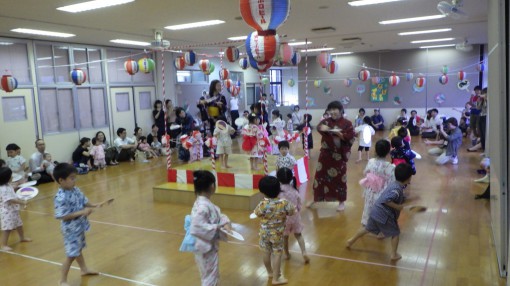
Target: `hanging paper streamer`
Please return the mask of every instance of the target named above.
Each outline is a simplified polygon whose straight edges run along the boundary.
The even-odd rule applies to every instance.
[[[184,54],[184,58],[187,66],[193,66],[196,62],[196,53],[191,50],[189,51],[188,51]]]
[[[316,58],[317,63],[323,68],[325,68],[331,63],[332,59],[330,53],[326,52],[321,52]]]
[[[369,79],[370,77],[370,71],[365,68],[363,68],[358,74],[358,79],[362,81],[365,81]]]
[[[393,87],[398,85],[400,81],[400,77],[398,76],[394,73],[389,77],[389,82],[390,86],[394,86]]]
[[[270,35],[260,36],[257,32],[253,32],[248,35],[245,43],[248,56],[256,60],[259,64],[263,64],[272,63],[275,57],[278,53],[279,43],[279,35]]]
[[[247,69],[249,64],[248,59],[249,58],[244,57],[239,60],[239,65],[241,68],[241,69],[245,70]]]
[[[224,68],[219,70],[219,76],[221,80],[225,80],[229,78],[229,73],[228,69]]]
[[[134,60],[130,59],[124,62],[124,67],[127,73],[131,75],[132,75],[136,74],[139,70],[139,68],[137,62]]]
[[[359,84],[358,86],[357,84],[356,91],[360,97],[364,92],[365,94],[366,88],[364,84]]]
[[[333,60],[327,65],[326,69],[330,74],[334,74],[337,70],[338,72],[339,67],[338,63]]]
[[[76,85],[80,85],[84,83],[85,82],[87,77],[85,72],[83,70],[79,69],[73,69],[70,74],[72,80]],[[2,82],[3,84],[3,81]]]
[[[476,70],[479,72],[483,72],[485,70],[485,66],[483,62],[479,63],[478,63],[476,67]]]
[[[209,60],[207,59],[203,59],[199,61],[198,66],[201,71],[205,73],[209,72],[209,71],[211,64]]]
[[[325,86],[324,85],[323,90],[326,95],[330,95],[332,90],[333,89],[329,86]]]
[[[142,72],[146,73],[146,74],[151,72],[153,71],[155,67],[155,62],[151,59],[146,57],[141,59],[138,62],[139,70]]]
[[[447,74],[449,69],[448,70],[448,66],[446,65],[444,65],[441,69],[441,73],[443,74]]]
[[[409,81],[413,80],[414,76],[412,72],[408,71],[406,74],[406,80]]]
[[[283,43],[280,45],[279,52],[279,60],[283,62],[284,63],[290,63],[291,60],[294,54],[294,50],[292,46],[291,46],[287,43]]]
[[[292,57],[289,63],[290,64],[294,66],[298,65],[301,61],[301,54],[298,52],[294,52]]]
[[[458,72],[458,80],[461,81],[465,80],[467,75],[466,72],[465,72],[461,70],[461,71]]]
[[[289,87],[293,87],[295,84],[295,83],[294,79],[289,79],[287,82]]]
[[[227,48],[225,52],[226,57],[229,62],[234,62],[238,60],[240,55],[239,49],[233,46],[231,46]]]
[[[322,80],[316,80],[314,81],[314,85],[317,89],[318,88],[322,85]]]
[[[420,77],[419,75],[415,80],[415,84],[418,88],[422,88],[425,84],[426,82],[426,78],[422,75],[420,73]]]
[[[262,78],[261,83],[264,85],[266,85],[270,83],[270,82],[269,78]]]
[[[440,105],[445,102],[445,95],[441,93],[439,93],[434,96],[434,101],[439,105]]]
[[[344,80],[344,86],[346,87],[350,87],[352,84],[352,80],[348,78]]]
[[[445,74],[444,74],[440,76],[439,79],[439,83],[443,84],[441,85],[446,85],[448,82],[448,76]]]
[[[261,33],[264,33],[261,31],[268,31],[265,33],[269,33],[273,32],[286,21],[290,11],[290,0],[240,0],[240,9],[243,20],[250,26]]]
[[[344,96],[340,98],[340,101],[344,106],[349,104],[351,100],[348,96]]]
[[[402,102],[399,96],[395,96],[394,95],[393,100],[394,105],[397,105],[398,106],[402,104]]]
[[[177,70],[184,70],[184,69],[186,65],[184,58],[185,57],[179,57],[174,60],[174,65]]]

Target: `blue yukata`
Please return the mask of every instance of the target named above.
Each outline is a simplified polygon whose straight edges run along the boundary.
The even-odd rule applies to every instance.
[[[400,229],[397,221],[401,211],[384,204],[388,202],[392,202],[399,205],[403,204],[405,199],[404,194],[404,190],[406,186],[397,181],[393,181],[388,186],[376,201],[370,212],[370,215],[367,223],[365,227],[367,231],[375,234],[382,233],[387,237],[392,237],[400,235]]]
[[[61,229],[64,239],[65,252],[67,257],[76,257],[80,256],[82,249],[86,246],[85,237],[85,232],[90,229],[90,225],[86,216],[82,216],[69,220],[61,220]],[[55,213],[55,218],[60,219],[75,212],[83,210],[88,202],[88,200],[79,188],[75,187],[71,190],[65,190],[60,187],[54,199]]]

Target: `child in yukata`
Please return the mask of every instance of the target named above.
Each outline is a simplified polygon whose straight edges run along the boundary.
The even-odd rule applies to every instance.
[[[404,163],[395,167],[395,177],[396,181],[390,183],[377,200],[371,210],[369,218],[366,225],[357,232],[356,235],[348,240],[346,246],[349,250],[357,240],[370,232],[376,235],[380,233],[386,237],[391,237],[391,260],[394,261],[401,259],[401,255],[397,252],[399,240],[400,229],[398,225],[398,219],[401,211],[404,207],[404,190],[411,181],[413,173],[412,167],[408,164]]]
[[[62,265],[61,278],[58,285],[64,286],[68,286],[67,279],[70,268],[74,260],[78,262],[82,276],[89,275],[97,275],[100,273],[88,269],[82,251],[86,245],[85,238],[85,232],[90,229],[90,225],[88,221],[88,216],[92,213],[94,208],[102,207],[105,204],[109,204],[114,200],[111,199],[95,204],[90,203],[83,193],[75,185],[78,172],[76,168],[72,165],[67,163],[60,163],[55,168],[53,174],[55,180],[60,186],[55,196],[54,200],[55,218],[61,221],[61,229],[64,239],[66,259]]]
[[[43,160],[41,164],[41,169],[44,170],[45,170],[45,172],[53,178],[53,172],[55,167],[55,163],[52,160],[52,155],[48,153],[44,153],[43,158]]]
[[[201,277],[201,286],[214,286],[219,285],[219,260],[218,253],[220,240],[226,240],[226,234],[219,230],[221,229],[230,232],[231,227],[229,218],[221,213],[220,209],[210,201],[211,196],[215,193],[216,185],[216,180],[213,174],[208,171],[201,170],[193,172],[196,199],[191,212],[191,217],[190,234],[195,237],[195,260],[199,269]]]
[[[229,125],[224,121],[218,121],[216,125],[221,125],[221,127],[216,127],[213,134],[217,139],[217,147],[216,154],[220,156],[221,164],[223,168],[232,168],[228,163],[228,158],[231,153],[232,155],[232,140],[231,135],[235,134],[235,129]]]
[[[269,278],[272,278],[272,285],[280,285],[288,283],[281,272],[281,263],[282,253],[284,249],[284,233],[287,217],[296,214],[296,207],[287,200],[278,198],[281,191],[280,183],[276,177],[266,176],[259,181],[259,191],[264,194],[266,198],[258,204],[254,211],[255,215],[261,219],[260,223],[259,238],[259,245],[264,254],[263,259]],[[273,255],[273,261],[271,258]]]

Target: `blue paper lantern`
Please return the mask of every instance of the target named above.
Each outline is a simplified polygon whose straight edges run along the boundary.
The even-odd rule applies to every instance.
[[[259,32],[259,34],[269,33],[275,34],[277,28],[285,22],[290,12],[290,0],[240,0],[240,9],[242,17],[247,24]]]
[[[85,72],[83,70],[79,69],[73,69],[70,74],[72,80],[76,85],[80,85],[84,83],[85,82],[87,77]]]
[[[244,57],[239,60],[239,67],[240,65],[241,69],[246,70],[248,68],[249,64],[248,58]]]
[[[184,57],[186,65],[191,66],[193,66],[196,62],[196,54],[191,50],[184,54]]]

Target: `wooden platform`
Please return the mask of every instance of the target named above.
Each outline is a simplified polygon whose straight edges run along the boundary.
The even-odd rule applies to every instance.
[[[222,209],[235,209],[252,211],[263,198],[263,195],[258,190],[252,189],[238,189],[231,187],[218,187],[212,199],[212,201]],[[184,204],[188,205],[192,205],[195,200],[195,196],[192,184],[182,184],[169,182],[153,187],[153,191],[154,201],[161,202],[167,202]]]

